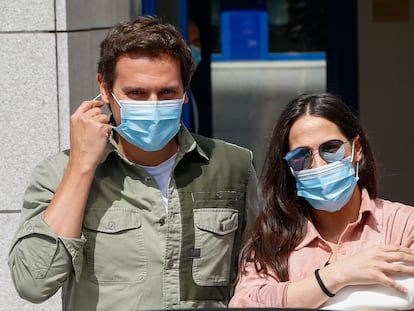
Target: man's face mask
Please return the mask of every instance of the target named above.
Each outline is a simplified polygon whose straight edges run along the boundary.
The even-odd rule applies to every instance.
[[[164,148],[167,144],[178,132],[180,128],[180,121],[184,97],[179,99],[170,100],[150,101],[122,100],[118,100],[112,92],[113,97],[120,107],[121,120],[121,124],[113,129],[126,140],[137,147],[147,151],[158,151]]]

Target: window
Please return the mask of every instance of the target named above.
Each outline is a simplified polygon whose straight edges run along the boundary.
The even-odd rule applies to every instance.
[[[312,59],[325,59],[326,39],[326,0],[216,0],[212,0],[211,11],[212,35],[212,59],[216,61],[243,60]]]

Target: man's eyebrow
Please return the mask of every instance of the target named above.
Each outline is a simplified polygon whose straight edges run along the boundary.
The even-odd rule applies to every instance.
[[[126,93],[140,91],[140,92],[144,92],[148,91],[148,89],[140,87],[128,86],[126,86],[121,88],[121,91],[126,94]],[[168,91],[173,92],[178,92],[180,89],[180,87],[175,85],[173,86],[169,86],[163,87],[158,89],[157,92],[163,92]]]
[[[126,93],[134,91],[145,91],[145,89],[139,87],[129,86],[124,86],[126,87],[122,87],[121,90],[124,93]]]
[[[166,86],[168,87],[164,87],[159,90],[162,91],[175,91],[175,92],[180,90],[180,87],[178,86]]]

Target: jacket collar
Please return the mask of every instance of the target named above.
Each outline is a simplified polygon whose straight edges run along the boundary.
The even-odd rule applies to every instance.
[[[177,136],[179,148],[177,156],[177,162],[183,158],[186,153],[194,152],[207,161],[209,161],[209,158],[206,153],[196,141],[193,136],[181,121],[181,126]],[[104,155],[103,159],[101,163],[105,162],[107,158],[112,152],[116,152],[122,159],[125,159],[121,152],[117,143],[114,137],[114,130],[112,130],[109,139]]]

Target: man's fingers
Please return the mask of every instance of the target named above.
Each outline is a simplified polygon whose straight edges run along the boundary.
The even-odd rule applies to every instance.
[[[98,107],[94,107],[88,110],[83,113],[84,115],[89,117],[93,117],[101,115],[107,115],[103,113],[102,108]]]
[[[95,100],[96,101],[86,101],[82,102],[82,104],[78,107],[77,111],[81,112],[83,113],[88,111],[94,108],[100,108],[107,104],[105,103],[104,102]]]
[[[107,114],[99,114],[94,117],[95,119],[96,120],[101,123],[108,124],[109,124],[109,116],[105,115]]]

